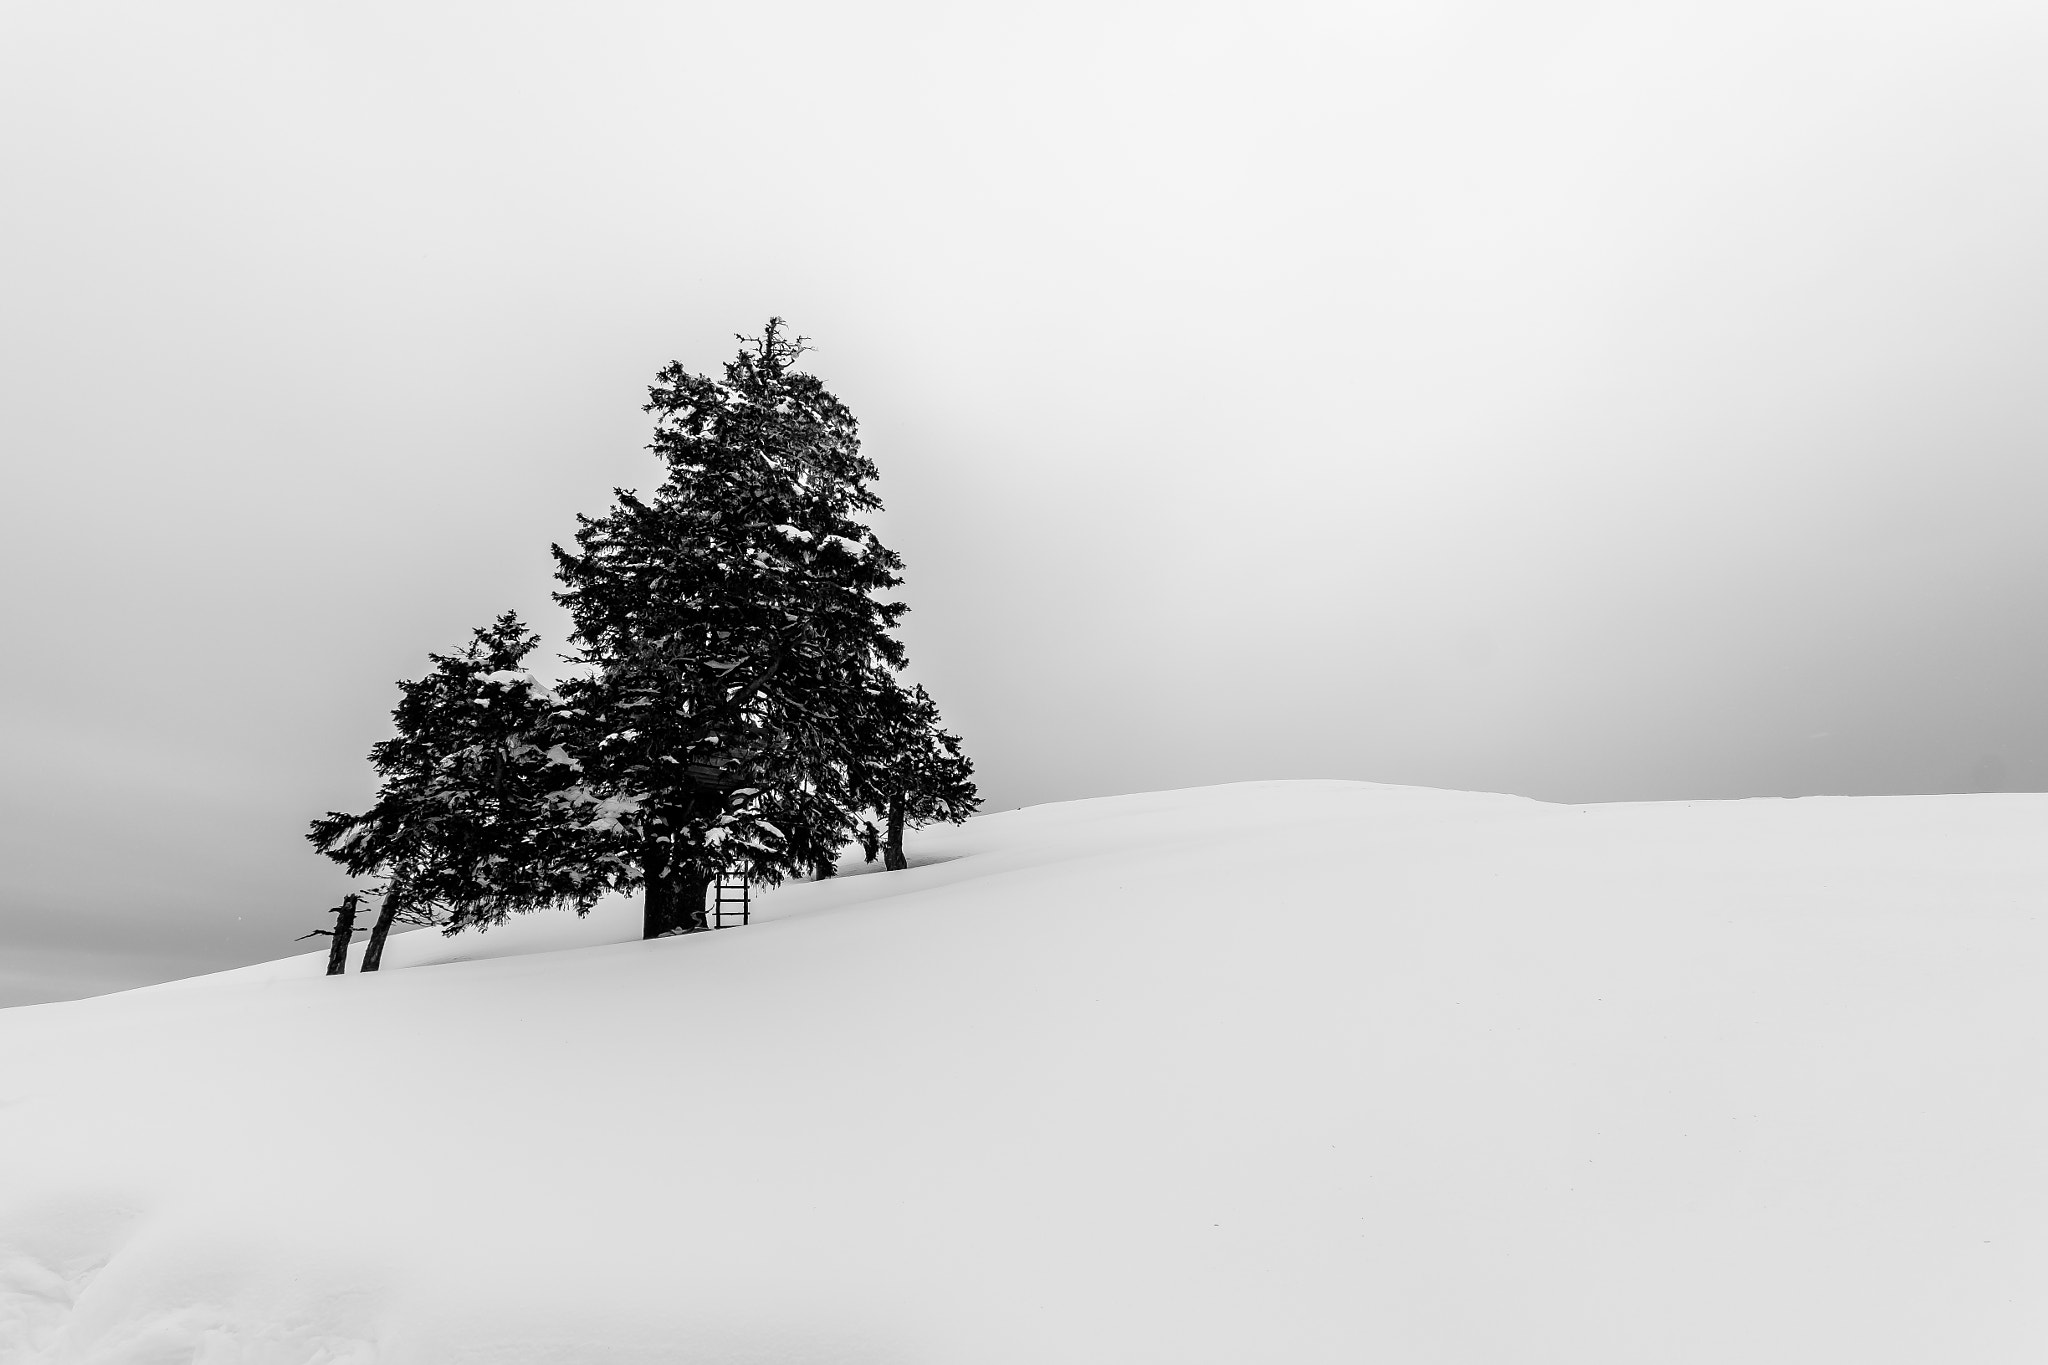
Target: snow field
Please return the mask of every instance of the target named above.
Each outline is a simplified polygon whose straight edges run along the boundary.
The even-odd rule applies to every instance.
[[[778,889],[747,929],[640,944],[630,908],[528,920],[484,935],[395,937],[380,975],[320,978],[320,955],[94,1000],[0,1011],[0,1361],[300,1365],[304,1362],[1238,1362],[2039,1361],[2048,1345],[2048,1009],[2047,796],[1983,796],[1560,807],[1505,797],[1318,781],[1256,784],[1041,806],[914,837],[914,868]]]

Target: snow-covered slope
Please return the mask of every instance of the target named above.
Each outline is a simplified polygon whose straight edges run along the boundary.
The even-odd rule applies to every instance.
[[[383,975],[320,978],[316,957],[116,996],[0,1012],[0,1361],[236,1363],[845,1362],[2040,1362],[2048,1353],[2048,796],[1992,796],[1558,807],[1513,798],[1343,783],[1274,783],[1098,800],[993,815],[917,841],[921,867],[778,890],[750,928],[651,943],[558,944],[633,933],[631,914],[530,922],[475,939],[403,938]]]

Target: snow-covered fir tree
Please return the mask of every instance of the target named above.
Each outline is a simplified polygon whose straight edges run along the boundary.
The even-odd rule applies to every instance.
[[[905,829],[938,822],[958,823],[971,815],[979,800],[972,778],[973,764],[963,753],[960,738],[943,730],[937,706],[921,684],[906,690],[892,677],[871,701],[857,768],[863,801],[878,817],[857,831],[871,862],[878,843],[889,871],[907,867],[904,845]]]
[[[907,660],[892,631],[907,608],[880,596],[899,585],[901,563],[863,520],[881,507],[852,414],[814,377],[793,368],[805,348],[774,318],[715,379],[669,365],[649,392],[664,480],[650,497],[621,489],[607,514],[580,518],[575,550],[554,546],[560,603],[570,612],[573,675],[550,691],[524,665],[537,639],[509,612],[416,682],[402,683],[394,737],[371,751],[383,784],[371,811],[316,820],[309,839],[353,875],[379,875],[386,882],[372,960],[394,918],[431,919],[451,931],[552,904],[585,910],[605,893],[643,891],[646,936],[705,928],[706,889],[723,873],[765,883],[829,867],[844,844],[886,823],[891,867],[901,867],[904,824],[964,819],[975,805],[970,766],[922,688],[906,691],[895,676]]]
[[[794,368],[804,346],[774,318],[714,379],[671,365],[661,372],[646,405],[657,421],[651,449],[666,465],[666,479],[650,498],[620,489],[611,512],[581,521],[574,552],[556,546],[559,600],[572,614],[575,658],[590,671],[562,688],[587,743],[578,751],[593,787],[626,806],[611,843],[645,897],[646,935],[703,928],[705,890],[722,871],[769,883],[809,871],[849,837],[862,800],[851,764],[867,701],[905,662],[891,631],[906,608],[877,596],[898,586],[901,563],[862,519],[879,508],[875,465],[860,450],[855,418],[816,378]]]
[[[482,629],[456,654],[428,656],[434,668],[423,678],[399,683],[401,698],[392,714],[396,735],[373,746],[369,757],[382,782],[375,803],[361,816],[334,811],[313,823],[308,840],[352,875],[382,878],[382,898],[363,969],[375,970],[387,934],[395,922],[438,923],[449,931],[500,921],[512,913],[560,903],[586,910],[619,874],[611,853],[590,827],[608,813],[599,800],[587,799],[578,764],[563,742],[573,737],[557,697],[524,666],[538,639],[509,611]]]

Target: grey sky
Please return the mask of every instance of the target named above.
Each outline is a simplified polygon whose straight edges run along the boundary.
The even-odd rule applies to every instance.
[[[1258,776],[1347,776],[1583,800],[2048,787],[2048,578],[2039,523],[2048,499],[2048,12],[2036,4],[1714,4],[950,5],[13,5],[0,14],[0,360],[4,358],[0,753],[0,1002],[74,994],[282,954],[342,888],[300,840],[311,815],[363,802],[396,680],[508,605],[559,639],[545,549],[619,485],[648,485],[643,386],[668,359],[712,369],[772,311],[818,341],[812,366],[855,411],[884,474],[885,538],[908,557],[914,668],[967,739],[992,806]]]

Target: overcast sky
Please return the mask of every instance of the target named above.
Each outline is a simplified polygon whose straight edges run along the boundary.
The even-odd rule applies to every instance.
[[[80,994],[288,953],[345,886],[301,839],[309,817],[365,804],[396,681],[509,605],[561,642],[546,550],[620,486],[657,481],[640,402],[664,361],[713,371],[771,311],[816,340],[811,366],[856,413],[884,476],[882,537],[907,557],[913,667],[966,738],[990,807],[1253,777],[1341,777],[1505,791],[1569,801],[2048,787],[2048,145],[2048,8],[2029,3],[1599,3],[478,5],[17,3],[0,10],[1,449],[0,1003]]]

